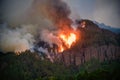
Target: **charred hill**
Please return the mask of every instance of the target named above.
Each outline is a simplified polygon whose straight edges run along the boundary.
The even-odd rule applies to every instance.
[[[98,25],[89,20],[81,20],[76,22],[79,24],[79,28],[78,26],[77,30],[79,33],[80,34],[79,39],[72,47],[71,49],[65,51],[61,54],[60,55],[58,59],[65,64],[70,65],[79,65],[84,63],[94,58],[99,60],[101,62],[108,60],[110,60],[119,59],[120,55],[120,45],[119,40],[120,42],[120,36],[108,30],[99,28]]]

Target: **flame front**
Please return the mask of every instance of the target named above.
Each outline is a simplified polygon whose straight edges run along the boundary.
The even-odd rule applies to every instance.
[[[76,34],[74,33],[69,33],[68,35],[64,34],[60,34],[59,36],[63,43],[64,45],[62,45],[60,47],[59,52],[63,52],[65,50],[64,46],[65,45],[65,46],[67,49],[71,48],[72,45],[75,41],[76,43]]]

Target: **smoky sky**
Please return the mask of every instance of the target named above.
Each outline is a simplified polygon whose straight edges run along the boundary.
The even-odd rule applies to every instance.
[[[119,24],[120,20],[120,0],[65,0],[71,8],[72,11],[70,12],[74,12],[72,14],[73,19],[74,17],[77,18],[75,17],[79,18],[80,17],[84,19],[90,19],[94,21],[97,21],[101,23],[105,23],[107,25],[112,26],[110,27],[120,28],[120,22]]]
[[[0,19],[2,22],[6,22],[13,23],[20,22],[21,18],[24,22],[24,17],[27,10],[31,5],[32,4],[32,0],[0,0]]]
[[[119,27],[120,29],[120,1],[118,0],[97,0],[96,5],[96,7],[94,15],[94,19],[100,22],[103,22],[107,24],[108,25],[114,26],[115,27]]]
[[[58,35],[52,34],[50,34],[53,29],[56,30],[66,28],[70,28],[70,26],[66,26],[66,25],[70,25],[72,21],[69,18],[70,13],[71,13],[69,8],[66,3],[65,3],[61,0],[2,0],[0,3],[0,24],[0,51],[7,52],[11,51],[18,52],[24,51],[33,48],[35,44],[34,43],[39,41],[40,40],[45,40],[50,44],[54,43],[54,44],[58,45],[59,43],[57,36]],[[41,36],[42,33],[44,37]],[[45,36],[45,39],[42,38],[44,38]]]
[[[106,23],[104,24],[109,25],[113,27],[118,27],[119,29],[120,25],[120,16],[119,18],[120,11],[119,4],[120,6],[120,1],[118,0],[62,0],[65,1],[67,3],[71,10],[71,15],[73,19],[76,18],[91,19],[89,20],[97,21],[101,23]],[[13,22],[17,23],[18,21],[18,23],[22,21],[22,22],[26,21],[25,17],[26,15],[27,9],[29,9],[32,4],[34,0],[0,0],[0,22],[6,22],[15,23]],[[32,19],[34,18],[29,18]],[[34,21],[33,19],[32,21]]]

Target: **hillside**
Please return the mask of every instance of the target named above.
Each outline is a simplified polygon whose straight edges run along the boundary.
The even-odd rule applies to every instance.
[[[77,42],[73,44],[71,48],[62,52],[62,53],[51,55],[55,57],[53,64],[47,57],[46,59],[46,55],[41,56],[39,52],[34,52],[26,51],[19,55],[15,55],[15,53],[14,52],[10,52],[5,54],[4,53],[0,53],[0,79],[3,80],[82,80],[108,80],[118,80],[120,79],[119,75],[120,71],[119,69],[120,65],[120,52],[119,54],[120,46],[120,37],[119,35],[107,30],[99,28],[98,26],[91,21],[89,20],[82,20],[78,22],[79,26],[77,29],[77,30],[79,33],[79,40],[77,40]],[[81,25],[84,21],[85,23],[85,28],[81,27]]]
[[[77,30],[78,30],[80,34],[80,38],[79,39],[81,40],[79,40],[73,45],[71,49],[65,51],[60,55],[59,55],[58,59],[64,63],[68,65],[73,65],[71,64],[78,65],[82,64],[92,59],[93,58],[97,59],[101,62],[110,60],[119,59],[120,55],[119,50],[120,50],[119,37],[118,35],[110,31],[103,29],[100,28],[95,24],[91,21],[89,20],[83,20],[78,23],[81,25],[82,22],[86,22],[86,24],[84,28],[83,28],[80,26],[79,26]]]

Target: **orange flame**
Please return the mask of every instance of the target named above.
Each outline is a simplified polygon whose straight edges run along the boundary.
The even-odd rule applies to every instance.
[[[60,34],[59,36],[61,40],[62,40],[64,45],[65,45],[65,47],[69,49],[70,47],[71,49],[71,47],[74,42],[76,42],[76,34],[71,32],[70,34],[69,32],[69,35],[64,34]],[[63,45],[61,46],[60,47],[59,52],[63,52],[65,49]]]
[[[59,49],[59,52],[63,52],[64,50],[63,46],[61,45]]]

